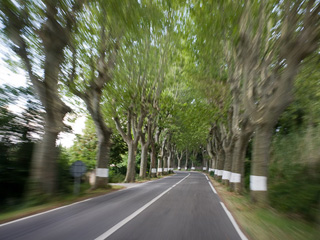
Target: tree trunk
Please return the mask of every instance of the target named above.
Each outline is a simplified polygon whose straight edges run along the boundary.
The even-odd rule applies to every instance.
[[[162,161],[163,163],[162,157],[159,158],[158,156],[158,161],[157,165],[158,167],[157,172],[157,176],[162,176],[163,174],[163,170]]]
[[[28,195],[30,197],[36,196],[39,194],[46,194],[50,196],[54,194],[57,186],[56,171],[57,160],[58,154],[56,147],[56,140],[59,133],[60,133],[64,126],[63,119],[67,112],[70,112],[71,110],[68,106],[63,103],[60,99],[56,97],[58,94],[52,90],[48,95],[48,97],[41,100],[45,101],[47,102],[41,104],[45,105],[46,112],[44,134],[42,141],[38,144],[35,145],[35,150],[32,159],[29,182],[29,186]]]
[[[214,171],[215,173],[216,167],[216,159],[213,155],[212,157],[211,160],[211,171]]]
[[[211,171],[215,172],[215,158],[213,150],[212,143],[213,142],[209,141],[207,143],[207,151],[210,158],[208,162],[209,166],[208,164],[209,170],[208,170],[210,174]]]
[[[220,160],[219,159],[219,154],[217,153],[215,161],[215,167],[214,178],[217,179],[218,178],[219,170],[218,168]]]
[[[181,170],[181,160],[182,159],[178,158],[178,170]]]
[[[202,151],[202,159],[203,171],[207,171],[208,169],[208,161],[205,157],[205,153],[206,152]]]
[[[134,182],[135,180],[135,168],[136,154],[137,144],[135,144],[131,139],[131,141],[127,143],[128,147],[128,162],[126,175],[125,180],[126,183]]]
[[[56,180],[57,158],[57,154],[56,141],[59,131],[51,131],[52,127],[50,125],[55,124],[50,121],[46,120],[45,127],[45,132],[43,138],[41,142],[35,145],[35,150],[32,159],[29,187],[29,197],[37,196],[39,194],[44,194],[53,195],[56,189],[57,180]]]
[[[223,150],[221,150],[220,149],[219,154],[217,165],[217,175],[215,175],[215,176],[217,180],[221,180],[222,178],[223,172],[223,168],[225,159],[225,155]]]
[[[186,150],[186,155],[185,166],[185,170],[189,169],[188,168],[188,153]]]
[[[146,142],[145,144],[141,143],[141,158],[140,169],[139,176],[142,178],[146,178],[147,162],[148,148],[149,146]]]
[[[164,139],[162,140],[161,151],[161,156],[158,160],[158,176],[164,175],[164,168],[167,168],[166,157],[166,147],[167,137],[169,136],[165,135]]]
[[[96,127],[96,131],[98,138],[98,145],[97,162],[96,177],[94,187],[93,186],[94,189],[99,188],[103,188],[107,187],[108,183],[109,173],[108,165],[109,167],[110,148],[110,144],[111,132],[106,129],[102,130],[101,126],[97,126],[97,124],[95,121]]]
[[[150,171],[150,175],[152,178],[156,177],[157,173],[156,164],[156,148],[155,143],[152,139],[151,144],[151,158],[150,169],[151,167]]]
[[[96,166],[96,170],[95,181],[93,189],[100,188],[104,188],[108,186],[109,171],[108,166],[109,168],[110,149],[111,145],[110,141],[112,132],[107,126],[104,120],[101,110],[100,106],[101,98],[101,93],[98,91],[94,91],[94,89],[90,89],[87,93],[83,99],[92,118],[95,125],[96,134],[98,139],[98,150],[96,158],[97,161]]]
[[[191,170],[195,170],[194,164],[194,160],[192,160]]]
[[[239,140],[236,142],[234,151],[233,158],[232,172],[230,181],[231,189],[236,192],[238,193],[242,193],[244,186],[244,174],[245,176],[244,168],[245,158],[246,152],[250,138],[252,134],[252,130],[247,132],[243,133],[239,136]]]
[[[167,164],[168,169],[168,173],[171,173],[172,171],[172,152],[170,149],[168,153],[169,154],[168,157],[168,166]]]
[[[168,156],[167,158],[168,153],[165,153],[164,157],[163,155],[163,175],[167,175],[168,173]]]
[[[207,151],[210,157],[209,164],[209,174],[212,170],[213,171],[215,175],[216,163],[216,159],[211,147],[211,146],[208,145],[212,143],[208,143],[207,146]]]
[[[264,206],[267,202],[267,183],[268,165],[270,154],[270,147],[271,143],[273,126],[271,125],[257,125],[255,132],[253,148],[253,157],[251,165],[250,185],[251,195],[252,200],[257,203]]]
[[[225,149],[225,159],[223,168],[222,183],[227,186],[229,186],[229,183],[231,175],[232,163],[233,149],[233,145],[226,148]]]

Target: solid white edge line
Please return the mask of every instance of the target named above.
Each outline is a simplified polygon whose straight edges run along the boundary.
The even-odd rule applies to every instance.
[[[0,224],[0,227],[21,221],[32,218],[38,216],[51,212],[58,210],[74,205],[85,202],[93,199],[91,198],[87,199],[86,199],[82,201],[77,202],[67,205],[56,208],[43,212],[29,216],[15,220],[11,221],[6,223]]]
[[[237,232],[242,240],[248,240],[248,239],[243,233],[236,222],[232,215],[226,207],[223,202],[220,202],[220,204],[221,204],[223,208],[230,220]]]
[[[227,215],[234,227],[238,234],[242,240],[248,240],[246,236],[243,233],[236,222],[232,215],[226,207],[223,202],[220,202],[220,203],[222,206]],[[208,181],[209,184],[213,192],[218,195],[217,192],[210,181]]]
[[[123,226],[134,218],[147,208],[152,204],[155,202],[168,192],[173,188],[184,180],[189,176],[190,176],[190,172],[187,176],[180,180],[180,181],[169,188],[153,199],[143,206],[127,217],[115,225],[107,231],[95,239],[96,240],[104,240]]]
[[[212,190],[216,195],[217,193],[217,192],[210,181],[208,182]]]
[[[208,178],[206,174],[203,173],[206,177],[211,188],[214,193],[217,194],[217,192]]]

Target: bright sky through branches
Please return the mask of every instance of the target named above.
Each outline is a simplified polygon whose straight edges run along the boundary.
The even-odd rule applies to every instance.
[[[27,81],[25,73],[20,69],[16,69],[16,73],[12,71],[8,68],[8,64],[5,61],[6,56],[8,49],[0,43],[0,85],[7,84],[14,87],[27,87]],[[61,133],[59,138],[56,144],[60,144],[65,147],[71,147],[75,138],[75,134],[81,134],[85,126],[85,122],[86,118],[85,116],[80,116],[82,117],[78,117],[74,123],[68,122],[66,124],[71,126],[73,130],[73,133]],[[12,111],[17,113],[23,111],[23,106],[15,105],[10,105],[9,108]]]

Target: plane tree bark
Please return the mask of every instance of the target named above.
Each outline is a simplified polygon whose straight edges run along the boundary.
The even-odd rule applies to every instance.
[[[195,170],[194,163],[195,162],[196,162],[198,154],[197,148],[196,150],[195,148],[192,152],[191,163],[192,163],[191,170]]]
[[[175,152],[174,149],[174,145],[170,142],[169,141],[168,148],[168,172],[169,174],[173,172],[173,160]]]
[[[183,157],[184,152],[182,151],[180,151],[180,155],[177,150],[177,154],[176,154],[178,162],[178,170],[181,170],[181,161]]]
[[[203,162],[202,160],[203,171],[208,171],[209,164],[207,156],[208,156],[206,152],[206,149],[204,148],[202,148],[202,158]]]
[[[164,160],[164,174],[167,175],[170,171],[171,162],[172,158],[172,146],[170,140],[170,133],[168,130],[167,135],[167,139],[165,147],[165,156],[163,160]]]
[[[258,13],[253,17],[251,13],[254,8],[254,3],[247,2],[240,23],[240,40],[237,48],[239,57],[237,63],[242,67],[243,87],[243,97],[244,109],[255,127],[254,143],[253,148],[253,156],[250,180],[251,196],[253,201],[263,205],[267,202],[267,181],[271,139],[274,126],[282,113],[293,100],[293,89],[294,81],[303,60],[317,50],[319,46],[320,30],[319,26],[320,20],[320,3],[314,0],[308,1],[284,1],[284,3],[278,6],[281,18],[277,18],[273,13],[274,6],[263,1],[260,4]]]
[[[220,131],[220,127],[219,129],[216,124],[213,127],[214,135],[213,133],[214,138],[213,143],[213,152],[214,152],[216,157],[215,170],[215,178],[219,180],[222,179],[225,156],[225,155],[223,147],[223,137]]]
[[[150,176],[152,177],[156,177],[157,175],[157,162],[158,150],[160,133],[160,129],[157,127],[155,127],[155,123],[156,125],[155,121],[153,125],[152,137],[150,138],[151,142],[150,144],[151,146],[151,156],[150,169],[151,167]]]
[[[228,128],[225,127],[225,125],[220,124],[220,131],[223,137],[223,139],[222,144],[225,155],[225,159],[223,168],[222,183],[228,186],[231,177],[231,173],[233,161],[233,156],[235,143],[237,142],[238,137],[235,133],[234,135],[234,130],[235,122],[237,118],[234,113],[233,108],[231,108],[228,115]]]
[[[213,150],[213,127],[211,127],[208,138],[206,147],[207,151],[208,154],[210,158],[209,161],[209,172],[211,171],[215,172],[216,166],[216,158],[215,154]]]
[[[188,157],[189,157],[188,153],[188,149],[186,149],[186,155],[185,166],[185,170],[189,169],[188,168],[188,159],[189,161]]]
[[[238,193],[242,193],[244,188],[244,184],[245,166],[244,167],[246,153],[249,142],[254,130],[252,125],[248,118],[244,118],[242,122],[241,120],[240,127],[240,129],[238,135],[238,139],[235,144],[234,149],[233,160],[231,177],[230,181],[230,185],[231,189]]]
[[[234,190],[239,193],[243,190],[244,170],[244,165],[245,155],[249,140],[254,130],[253,124],[251,122],[248,115],[243,109],[241,85],[241,70],[239,65],[234,65],[237,59],[236,53],[230,48],[230,44],[226,44],[226,50],[227,60],[229,67],[229,76],[228,80],[232,97],[232,116],[229,115],[229,120],[231,132],[230,131],[231,144],[227,148],[227,152],[231,151],[233,155],[229,156],[232,163],[231,169],[230,170],[231,172],[229,180],[231,190]],[[231,51],[234,54],[230,54]]]
[[[152,135],[152,124],[153,120],[151,116],[149,114],[147,122],[147,126],[144,127],[146,128],[142,131],[141,136],[140,143],[141,141],[141,159],[139,176],[142,178],[146,178],[147,164],[148,151],[150,143],[151,143]],[[147,140],[146,138],[147,136]]]
[[[157,166],[158,164],[157,176],[162,176],[164,174],[163,169],[166,165],[166,163],[164,161],[166,153],[166,146],[167,140],[167,136],[166,133],[162,140],[160,151],[160,156],[158,157],[158,161]]]
[[[136,153],[138,145],[139,139],[141,137],[141,133],[144,120],[146,116],[146,111],[142,108],[140,109],[140,113],[138,117],[133,111],[133,106],[132,106],[128,109],[127,116],[127,132],[124,131],[120,122],[120,120],[118,116],[117,115],[114,119],[116,124],[116,127],[119,132],[124,140],[127,144],[128,148],[128,159],[127,170],[125,180],[125,182],[133,182],[135,181],[135,177],[136,169],[135,171],[136,163]]]

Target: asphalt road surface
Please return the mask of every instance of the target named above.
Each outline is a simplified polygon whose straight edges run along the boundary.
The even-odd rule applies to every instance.
[[[0,239],[29,240],[62,240],[66,239],[85,240],[97,239],[132,240],[172,240],[197,240],[201,239],[232,240],[246,239],[229,213],[221,202],[213,187],[204,174],[195,172],[178,172],[177,174],[158,180],[137,185],[137,186],[80,202],[33,216],[0,225]]]

